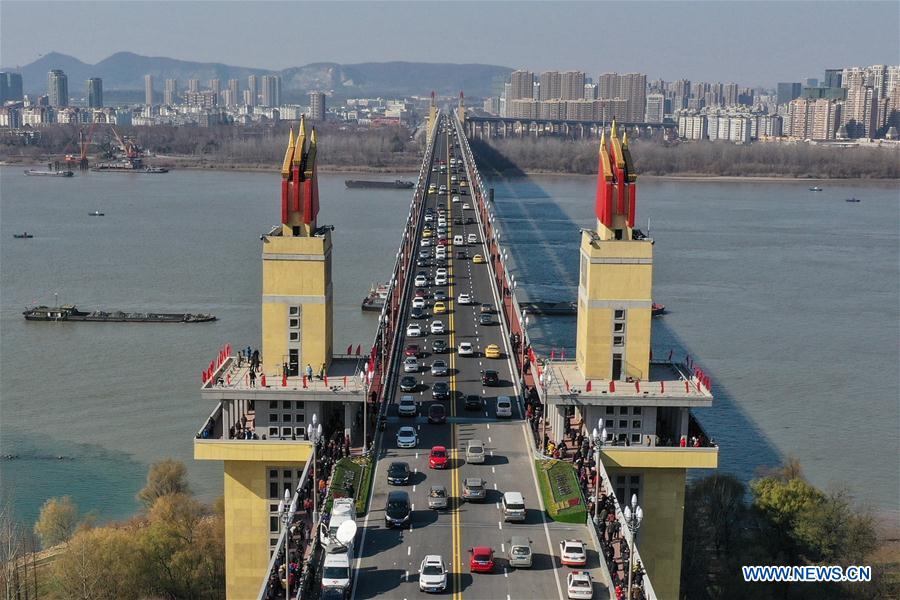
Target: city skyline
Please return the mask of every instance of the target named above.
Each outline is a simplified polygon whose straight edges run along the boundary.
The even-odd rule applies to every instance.
[[[562,23],[559,3],[522,5],[510,12],[508,3],[479,3],[477,16],[442,5],[351,3],[302,3],[303,11],[320,26],[304,32],[306,53],[301,56],[283,52],[281,42],[265,32],[278,27],[285,3],[254,3],[255,11],[241,10],[241,19],[231,18],[238,5],[222,5],[221,10],[209,12],[209,3],[178,2],[180,29],[165,37],[157,33],[173,29],[162,24],[172,14],[155,4],[140,2],[122,4],[83,2],[53,3],[5,1],[0,7],[2,30],[0,52],[5,69],[27,64],[50,52],[61,52],[93,64],[122,49],[144,55],[231,64],[275,71],[317,62],[352,63],[402,61],[494,64],[537,71],[583,70],[592,76],[608,71],[647,73],[648,78],[736,81],[748,86],[769,86],[778,81],[797,81],[807,77],[819,77],[823,69],[858,64],[895,64],[900,61],[895,24],[900,18],[900,4],[886,2],[778,3],[777,18],[764,2],[705,3],[669,2],[573,4],[584,18]],[[464,43],[443,47],[432,44],[428,33],[407,26],[421,18],[437,18],[464,33]],[[41,28],[15,27],[45,3]],[[364,45],[356,42],[363,39],[376,18],[384,34]],[[541,39],[564,38],[567,44],[534,43],[534,23],[541,23]],[[845,31],[866,31],[866,35],[851,36],[827,35],[839,22]],[[103,36],[71,35],[95,28],[108,32]],[[764,52],[758,47],[759,31],[766,31],[768,42]],[[255,43],[244,46],[227,43],[232,39],[244,39],[249,35]],[[120,26],[141,21],[139,30]],[[693,35],[692,30],[703,24],[703,35]],[[504,43],[495,44],[501,29]],[[396,10],[399,18],[383,18]],[[619,27],[601,25],[612,22],[624,24]],[[806,23],[798,33],[796,22]],[[238,38],[225,34],[232,30]]]

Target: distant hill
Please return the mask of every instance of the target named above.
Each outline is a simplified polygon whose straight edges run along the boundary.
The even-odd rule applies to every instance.
[[[105,91],[144,91],[143,75],[150,74],[155,78],[154,88],[161,96],[165,78],[179,79],[179,89],[186,89],[188,78],[200,79],[201,88],[206,88],[210,79],[219,78],[224,89],[228,79],[236,78],[241,81],[241,89],[246,89],[248,76],[276,74],[282,76],[282,90],[284,98],[303,101],[302,94],[315,90],[330,92],[339,97],[363,95],[370,96],[426,95],[433,90],[442,95],[455,95],[462,89],[467,96],[476,97],[498,94],[512,69],[495,65],[403,62],[365,63],[343,65],[336,63],[314,63],[278,71],[213,63],[186,61],[162,57],[149,57],[127,52],[118,52],[92,66],[68,55],[52,52],[21,68],[26,93],[46,93],[48,71],[56,68],[64,70],[68,76],[70,96],[83,95],[86,80],[91,77],[102,77]]]

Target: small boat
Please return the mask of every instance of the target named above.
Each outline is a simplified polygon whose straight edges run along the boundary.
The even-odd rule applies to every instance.
[[[379,284],[371,286],[369,293],[363,300],[361,304],[361,309],[364,311],[381,311],[386,301],[389,290],[389,283],[379,283]]]
[[[27,232],[24,232],[20,234],[14,234],[14,238],[21,239],[30,239],[34,237],[34,235]]]
[[[823,188],[817,186],[813,186],[808,188],[808,190],[812,192],[816,192],[823,191]]]
[[[845,199],[846,202],[853,203],[857,203],[861,200],[854,197],[852,197],[850,198]]]
[[[653,303],[651,307],[651,316],[658,316],[662,315],[666,313],[666,306],[662,304],[657,303]]]
[[[89,216],[105,216],[105,214],[106,213],[99,211],[96,210],[90,213],[89,212]]]

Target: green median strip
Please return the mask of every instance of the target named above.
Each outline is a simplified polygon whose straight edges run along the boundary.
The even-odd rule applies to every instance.
[[[325,510],[330,512],[334,498],[348,497],[351,485],[356,499],[355,503],[357,516],[365,515],[367,502],[371,489],[373,470],[371,459],[363,456],[343,458],[336,463],[328,496],[325,503]]]
[[[549,517],[555,521],[581,524],[586,522],[587,510],[580,488],[574,467],[566,462],[550,459],[535,459],[535,465],[542,497]]]

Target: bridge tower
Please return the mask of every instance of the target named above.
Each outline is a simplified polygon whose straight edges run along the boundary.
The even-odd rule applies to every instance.
[[[428,118],[428,132],[429,136],[432,131],[436,120],[438,115],[438,108],[436,104],[435,93],[432,89],[431,94],[431,99],[429,107]],[[427,142],[430,144],[432,139],[429,137]]]
[[[462,90],[459,93],[457,111],[457,118],[462,126],[464,131],[465,124],[465,120],[466,112],[465,114],[464,94]]]

